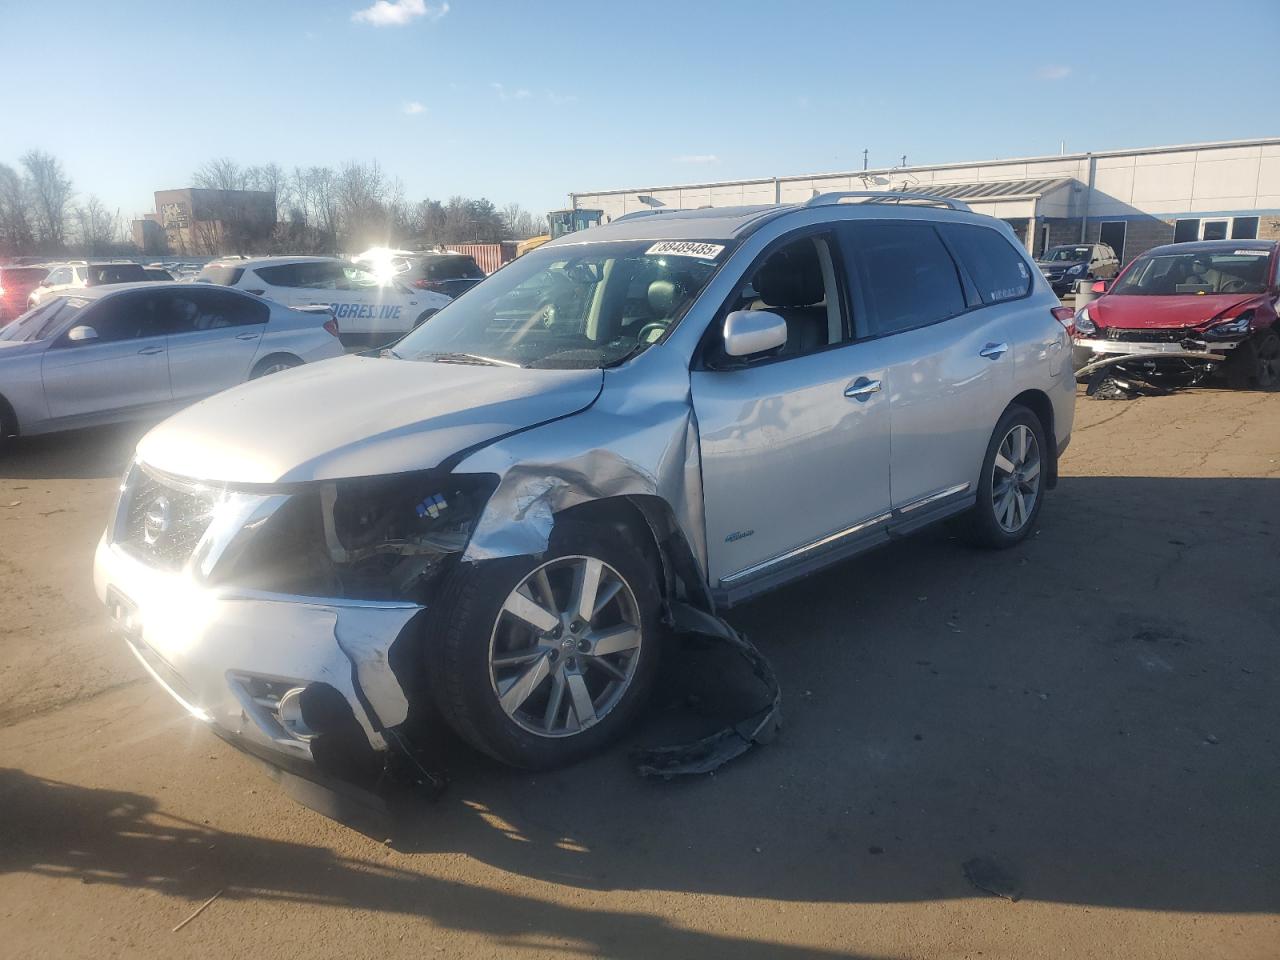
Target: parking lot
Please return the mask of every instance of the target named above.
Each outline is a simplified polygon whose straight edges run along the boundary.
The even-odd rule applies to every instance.
[[[186,718],[111,635],[90,586],[90,559],[139,426],[21,441],[0,460],[0,810],[0,937],[6,956],[536,956],[560,951],[607,957],[994,956],[1274,957],[1280,940],[1280,779],[1276,778],[1280,527],[1280,395],[1196,389],[1164,398],[1079,403],[1075,436],[1034,538],[1006,553],[977,553],[935,530],[827,571],[734,611],[731,619],[768,654],[782,680],[787,723],[779,740],[708,778],[667,784],[639,781],[618,748],[574,768],[532,778],[449,747],[452,788],[381,843],[290,801],[257,767]],[[975,890],[962,866],[977,859],[995,865],[1016,902]],[[215,893],[218,899],[180,931],[171,930]],[[635,740],[649,743],[666,704]]]

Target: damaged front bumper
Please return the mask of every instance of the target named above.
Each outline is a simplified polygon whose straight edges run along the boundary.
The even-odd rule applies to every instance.
[[[1084,380],[1094,373],[1105,368],[1128,363],[1140,363],[1157,373],[1162,367],[1185,371],[1188,365],[1210,367],[1226,362],[1232,352],[1245,338],[1217,341],[1208,341],[1189,336],[1176,341],[1166,340],[1139,341],[1092,338],[1076,338],[1073,343],[1073,366],[1077,379]]]
[[[200,585],[185,572],[162,570],[145,564],[104,535],[95,553],[94,588],[142,666],[193,716],[212,726],[221,736],[259,757],[293,772],[350,781],[362,781],[381,770],[381,757],[397,740],[393,728],[405,721],[410,707],[390,664],[390,649],[424,608],[416,604],[290,596]]]

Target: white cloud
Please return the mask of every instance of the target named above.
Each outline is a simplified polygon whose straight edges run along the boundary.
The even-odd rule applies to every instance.
[[[496,91],[499,98],[504,101],[517,100],[524,100],[531,97],[531,91],[525,88],[508,89],[504,84],[498,82],[494,82],[489,85]]]
[[[576,95],[564,95],[558,94],[554,91],[547,91],[547,99],[554,105],[563,105],[573,103],[578,99]]]
[[[673,162],[687,164],[710,164],[719,162],[719,157],[714,154],[693,154],[691,155],[682,155],[673,158]]]
[[[1066,65],[1054,64],[1049,64],[1038,69],[1037,75],[1040,79],[1049,80],[1062,80],[1069,76],[1072,72],[1072,68]]]
[[[408,115],[423,114],[427,109],[421,102],[415,101],[409,101],[404,104],[402,108],[402,112]]]
[[[371,6],[354,12],[351,16],[352,21],[366,23],[376,26],[403,26],[419,18],[438,20],[450,10],[449,2],[429,3],[425,0],[376,0]]]

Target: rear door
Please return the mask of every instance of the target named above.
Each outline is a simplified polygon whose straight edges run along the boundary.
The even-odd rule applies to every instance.
[[[185,285],[167,288],[159,299],[158,306],[167,335],[170,377],[174,400],[194,400],[248,380],[270,312],[265,303],[231,290]]]
[[[92,418],[168,403],[171,399],[165,332],[156,318],[156,298],[150,291],[128,291],[106,297],[85,309],[74,319],[75,326],[92,326],[98,338],[73,342],[64,331],[43,355],[42,372],[45,396],[51,419]]]
[[[854,291],[864,321],[858,336],[878,343],[885,366],[892,442],[890,481],[893,508],[905,516],[917,513],[922,517],[962,502],[973,495],[986,447],[1013,378],[1012,335],[994,312],[984,308],[975,286],[962,272],[936,223],[926,220],[859,220],[845,223]],[[1031,289],[1031,276],[1024,266],[1018,277],[1024,293]]]

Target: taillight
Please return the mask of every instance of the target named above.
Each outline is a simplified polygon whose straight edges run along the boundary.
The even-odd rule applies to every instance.
[[[336,319],[331,318],[322,324],[324,330],[331,334],[335,338],[339,337],[339,329]]]
[[[418,279],[413,281],[413,286],[419,289],[435,291],[440,291],[444,289],[444,282],[440,281],[423,279]]]
[[[1069,336],[1074,337],[1076,332],[1075,328],[1074,319],[1075,315],[1073,309],[1065,306],[1051,307],[1051,312],[1054,317],[1066,330]]]

